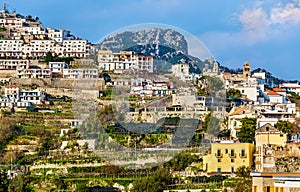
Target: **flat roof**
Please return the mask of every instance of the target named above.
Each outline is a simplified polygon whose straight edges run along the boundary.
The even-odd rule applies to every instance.
[[[295,173],[289,172],[280,172],[282,173],[278,172],[252,172],[251,171],[250,176],[255,177],[300,177],[300,172],[293,172]]]

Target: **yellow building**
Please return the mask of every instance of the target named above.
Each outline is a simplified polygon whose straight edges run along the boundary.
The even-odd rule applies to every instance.
[[[259,172],[272,171],[276,170],[275,162],[276,158],[275,156],[276,152],[273,150],[275,149],[283,147],[286,145],[287,137],[287,135],[280,131],[270,124],[269,125],[268,123],[263,126],[259,128],[255,131],[256,150],[255,159],[255,170]]]
[[[274,145],[285,146],[287,141],[287,135],[277,129],[273,126],[270,124],[268,123],[263,126],[259,128],[255,131],[255,136],[256,146],[261,146],[265,144],[270,144]]]
[[[203,170],[204,170],[209,174],[231,174],[235,172],[238,167],[242,166],[251,167],[253,163],[253,159],[254,145],[249,143],[235,143],[231,141],[226,141],[228,142],[215,143],[211,144],[211,149],[206,156],[203,157]]]

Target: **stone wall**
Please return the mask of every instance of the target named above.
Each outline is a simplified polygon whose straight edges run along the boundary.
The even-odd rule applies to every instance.
[[[77,87],[89,89],[102,89],[104,86],[104,81],[103,79],[93,80],[88,80],[90,79],[84,80],[64,79],[58,78],[60,79],[34,79],[36,78],[22,79],[12,78],[11,80],[11,84],[13,85],[26,86],[34,85],[34,84],[40,87],[55,88],[59,88],[72,89],[75,87]]]

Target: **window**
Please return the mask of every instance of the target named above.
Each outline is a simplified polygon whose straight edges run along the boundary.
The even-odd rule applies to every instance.
[[[231,159],[231,163],[234,163],[234,159]]]
[[[220,157],[221,155],[221,149],[218,149],[217,152],[217,156]]]
[[[234,173],[234,167],[231,167],[231,173]]]
[[[241,157],[245,157],[245,149],[242,149],[241,152]]]
[[[234,157],[235,153],[234,154],[234,149],[231,149],[230,154],[231,157]]]
[[[228,154],[228,149],[225,149],[225,154]]]
[[[217,168],[218,175],[219,174],[221,174],[221,168]]]
[[[219,164],[221,161],[221,159],[219,157],[218,160]]]

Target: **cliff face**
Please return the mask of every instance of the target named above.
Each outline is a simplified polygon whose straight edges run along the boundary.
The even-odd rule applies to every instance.
[[[122,50],[126,50],[131,47],[138,45],[151,45],[155,46],[162,45],[176,50],[184,54],[188,54],[188,44],[186,40],[183,35],[176,31],[171,29],[150,28],[145,30],[133,31],[126,31],[121,33],[113,34],[105,38],[100,45],[101,50],[105,48],[111,50],[115,52],[118,52]]]
[[[172,64],[183,63],[188,63],[190,66],[190,72],[196,73],[200,73],[203,66],[203,62],[198,58],[192,56],[188,54],[188,44],[184,36],[180,33],[174,30],[170,29],[152,28],[138,31],[127,31],[111,35],[104,39],[102,43],[99,44],[100,49],[108,49],[114,52],[118,52],[122,50],[128,50],[142,53],[145,55],[152,55],[154,58],[154,69],[157,71],[166,70],[170,70]]]

